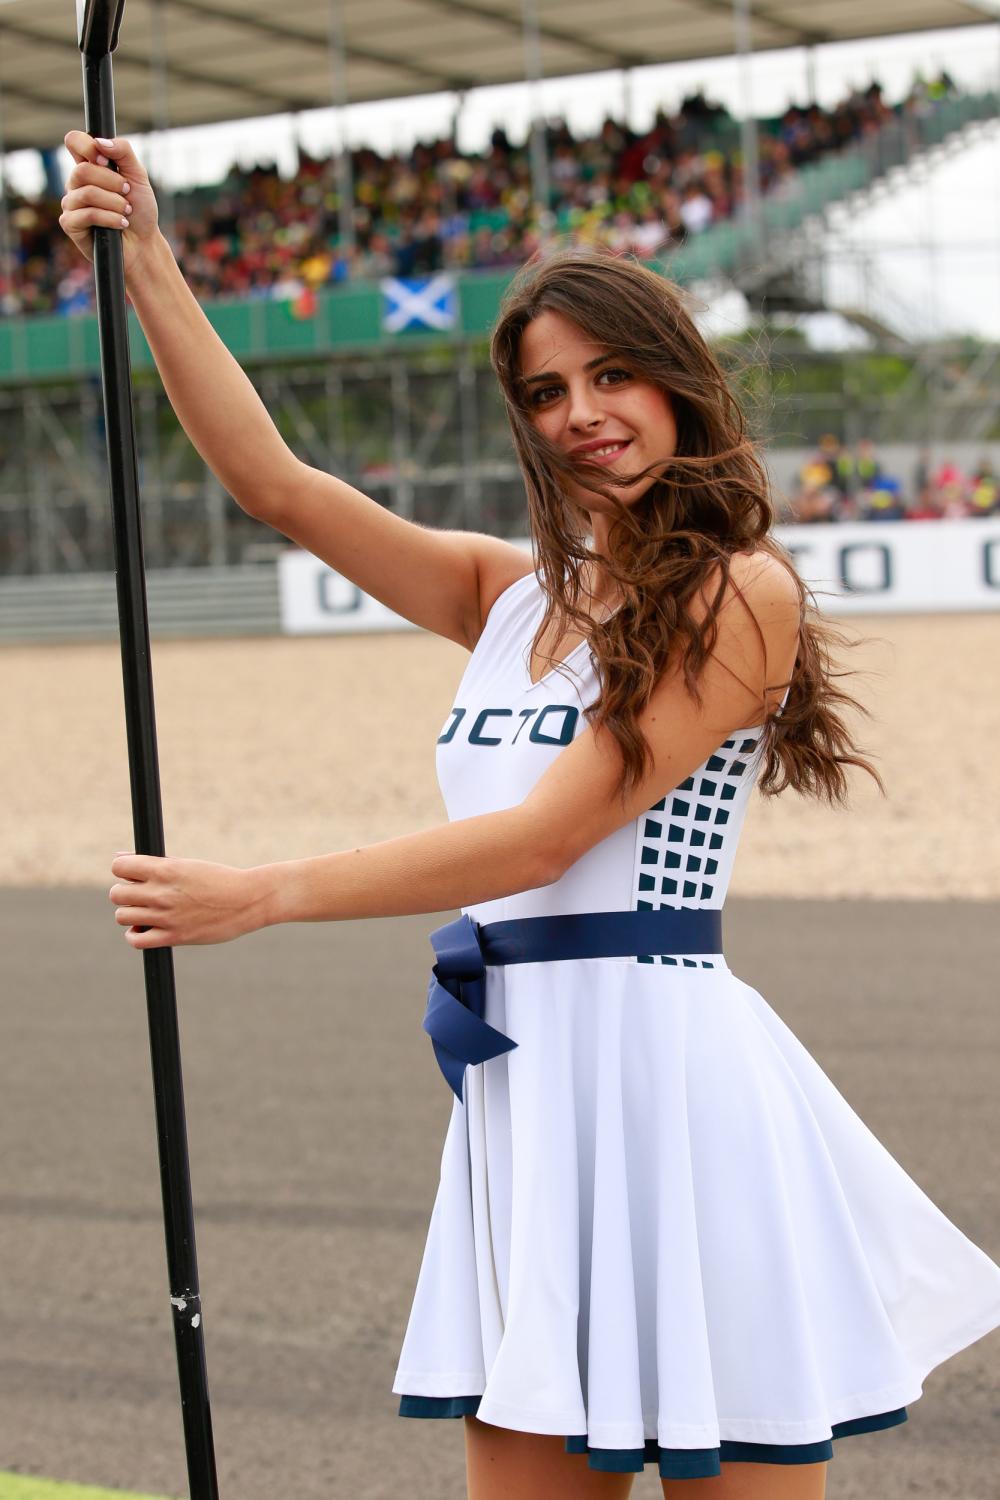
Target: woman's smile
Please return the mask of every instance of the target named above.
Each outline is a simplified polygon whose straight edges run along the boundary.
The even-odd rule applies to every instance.
[[[631,445],[632,439],[620,441],[595,449],[580,451],[574,449],[574,456],[586,462],[594,462],[605,464],[611,463]]]

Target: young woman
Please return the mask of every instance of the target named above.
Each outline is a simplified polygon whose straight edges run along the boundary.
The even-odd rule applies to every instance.
[[[675,287],[632,260],[569,249],[536,260],[518,273],[501,306],[491,348],[526,486],[534,561],[498,538],[416,527],[289,453],[247,380],[192,298],[158,226],[148,178],[129,146],[70,131],[65,141],[75,159],[60,224],[87,257],[95,224],[122,229],[129,291],[173,405],[192,441],[236,501],[414,623],[466,645],[472,653],[436,747],[448,824],[359,849],[243,870],[184,858],[121,854],[111,863],[116,919],[133,948],[226,941],[271,923],[462,910],[430,937],[436,953],[424,1025],[454,1097],[434,1209],[394,1384],[402,1416],[465,1418],[469,1495],[475,1500],[619,1500],[646,1463],[656,1464],[665,1495],[737,1500],[821,1500],[834,1438],[900,1424],[929,1370],[1000,1324],[1000,1268],[954,1226],[888,1154],[765,1000],[728,969],[719,919],[751,786],[845,799],[847,765],[873,771],[837,712],[854,701],[832,684],[831,629],[816,614],[771,527],[766,477],[725,379]]]

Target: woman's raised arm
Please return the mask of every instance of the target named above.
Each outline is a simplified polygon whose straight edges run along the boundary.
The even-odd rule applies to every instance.
[[[171,404],[191,442],[225,488],[246,512],[274,527],[406,619],[466,646],[474,645],[491,601],[499,590],[531,566],[523,553],[500,540],[476,533],[427,528],[404,520],[345,482],[299,461],[283,440],[247,376],[217,334],[189,288],[158,223],[155,199],[146,171],[127,141],[99,142],[85,132],[73,130],[64,139],[75,162],[62,203],[61,227],[87,259],[93,260],[93,226],[106,226],[122,232],[127,288]]]

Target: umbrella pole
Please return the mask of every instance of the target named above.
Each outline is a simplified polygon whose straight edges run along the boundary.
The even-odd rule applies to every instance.
[[[110,486],[135,852],[159,856],[165,854],[156,739],[139,504],[136,447],[126,309],[123,247],[120,232],[99,226],[93,232],[97,308]],[[218,1500],[195,1240],[172,953],[171,948],[142,949],[146,995],[169,1284],[191,1500]],[[89,134],[112,139],[116,134],[111,55],[117,43],[125,0],[78,0],[79,39],[82,52],[86,127]]]

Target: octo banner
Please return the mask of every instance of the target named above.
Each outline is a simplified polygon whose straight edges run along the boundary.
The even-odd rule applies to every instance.
[[[829,615],[884,612],[927,613],[1000,609],[1000,517],[943,521],[791,525],[774,527],[774,536],[791,554],[798,572],[815,596],[816,606]],[[292,548],[278,555],[281,626],[284,633],[364,632],[417,628],[308,552]],[[511,539],[530,558],[530,541]]]

